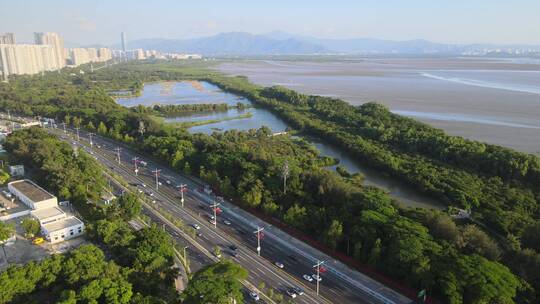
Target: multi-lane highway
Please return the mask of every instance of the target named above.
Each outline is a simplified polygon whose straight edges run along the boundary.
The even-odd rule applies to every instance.
[[[222,254],[233,260],[249,270],[249,282],[254,286],[258,286],[262,283],[289,298],[286,291],[292,287],[302,288],[305,292],[294,299],[294,303],[411,303],[409,299],[336,261],[324,254],[226,201],[200,190],[204,187],[201,183],[186,177],[139,154],[125,146],[109,139],[94,135],[91,146],[88,132],[79,131],[80,141],[71,129],[65,134],[63,130],[49,129],[61,138],[78,147],[84,149],[104,165],[122,177],[148,197],[149,201],[182,221],[187,225],[198,225],[196,243],[210,252],[214,252],[216,246],[221,248]],[[169,227],[168,231],[181,244],[186,244],[193,271],[213,261],[203,254]],[[316,294],[316,280],[308,281],[302,277],[306,275],[312,276],[316,271],[314,267],[318,260],[325,261],[324,267],[327,271],[321,274],[320,295]],[[217,229],[212,222],[213,210],[210,206],[216,201],[220,202],[221,213],[217,215]],[[254,232],[258,227],[264,227],[264,237],[261,241],[260,257],[257,253],[257,238]],[[179,184],[186,184],[188,191],[184,193],[184,207],[181,206]],[[137,175],[132,160],[137,157],[147,165],[139,163]],[[154,170],[160,170],[157,185]],[[147,213],[155,220],[159,220],[153,213]]]

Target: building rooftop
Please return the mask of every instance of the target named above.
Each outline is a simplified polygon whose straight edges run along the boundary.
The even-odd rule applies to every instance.
[[[25,180],[14,181],[9,184],[22,193],[27,197],[34,202],[38,202],[54,198],[54,196],[33,182],[25,179]]]
[[[50,207],[52,208],[47,208],[39,209],[32,211],[31,214],[37,218],[39,220],[47,219],[48,218],[55,217],[60,215],[65,214],[59,207]]]
[[[82,221],[75,217],[68,217],[70,218],[66,218],[47,224],[43,225],[43,228],[49,233],[77,225],[82,224]]]

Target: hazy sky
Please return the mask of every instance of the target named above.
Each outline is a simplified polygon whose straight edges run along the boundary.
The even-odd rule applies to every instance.
[[[66,41],[85,44],[107,44],[118,43],[120,31],[125,31],[128,39],[149,38],[187,38],[211,35],[221,32],[240,31],[259,33],[281,30],[297,34],[331,38],[365,37],[401,40],[414,39],[426,39],[438,42],[465,43],[483,42],[540,44],[540,0],[349,0],[243,0],[175,0],[108,0],[66,1],[54,0],[0,0],[0,32],[14,32],[18,41],[31,41],[33,31],[51,31],[60,33]]]

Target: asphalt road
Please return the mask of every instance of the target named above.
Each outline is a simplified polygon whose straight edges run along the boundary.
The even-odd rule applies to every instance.
[[[305,274],[311,275],[315,273],[313,266],[316,261],[307,259],[305,253],[294,249],[295,243],[300,242],[289,236],[286,240],[269,232],[273,227],[252,215],[241,212],[229,202],[223,201],[220,208],[224,211],[217,216],[217,229],[211,222],[212,209],[209,205],[217,199],[201,190],[201,185],[121,145],[120,162],[118,164],[116,148],[120,145],[109,139],[94,135],[92,148],[90,144],[88,134],[80,130],[80,141],[76,141],[76,135],[66,136],[60,129],[50,130],[70,143],[84,149],[95,157],[100,162],[130,183],[137,186],[151,201],[156,200],[155,204],[181,220],[187,225],[196,224],[201,227],[198,231],[201,235],[197,237],[198,243],[212,253],[215,247],[219,246],[224,256],[233,260],[249,270],[249,282],[255,286],[264,283],[266,287],[271,287],[288,299],[286,290],[293,286],[301,287],[306,293],[292,300],[296,303],[410,303],[408,299],[374,281],[357,282],[335,269],[321,274],[320,295],[316,294],[315,280],[308,282],[301,277]],[[172,229],[166,229],[180,244],[186,244],[193,272],[212,262],[211,260],[187,242]],[[261,241],[261,256],[257,256],[257,239],[254,231],[256,226],[265,227],[269,231]],[[180,193],[177,186],[186,183],[189,190],[184,195],[184,208],[180,202]],[[135,175],[133,161],[134,156],[146,162],[147,166],[139,166],[139,173]],[[158,180],[162,185],[156,190],[155,174],[151,172],[157,168],[161,170]],[[232,255],[231,245],[238,247],[236,257]],[[283,263],[283,269],[276,267],[275,262]],[[162,222],[150,213],[146,212],[155,221]],[[317,254],[316,249],[311,249],[312,256]],[[306,244],[302,244],[302,248],[310,248]],[[225,219],[230,225],[224,224]]]

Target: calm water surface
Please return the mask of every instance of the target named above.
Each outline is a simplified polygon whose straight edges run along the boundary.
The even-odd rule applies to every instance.
[[[119,98],[118,102],[125,106],[164,104],[185,104],[226,103],[234,106],[238,101],[249,105],[253,105],[249,100],[222,91],[216,86],[209,83],[178,82],[176,83],[153,83],[145,85],[141,96],[132,98]],[[365,184],[385,189],[393,197],[406,205],[410,206],[440,209],[444,207],[432,199],[418,194],[405,184],[387,177],[373,170],[367,169],[349,155],[338,148],[311,137],[307,138],[319,151],[322,155],[338,159],[341,165],[345,167],[350,173],[360,172],[364,177]],[[235,119],[188,128],[190,132],[200,132],[208,134],[217,131],[223,131],[235,129],[240,130],[245,130],[267,126],[274,132],[284,132],[288,126],[285,122],[267,110],[259,108],[249,108],[244,110],[232,109],[225,111],[212,111],[199,113],[185,114],[179,116],[165,118],[166,122],[202,121],[237,117],[248,112],[252,114],[250,118]],[[329,169],[335,169],[334,165]]]
[[[457,58],[361,58],[356,60],[346,61],[276,61],[268,60],[236,61],[221,64],[218,69],[223,72],[234,75],[244,75],[254,82],[265,86],[282,85],[303,93],[342,98],[351,104],[358,105],[371,101],[381,102],[397,113],[413,117],[441,129],[451,134],[504,146],[531,153],[540,153],[540,61],[531,59]]]

